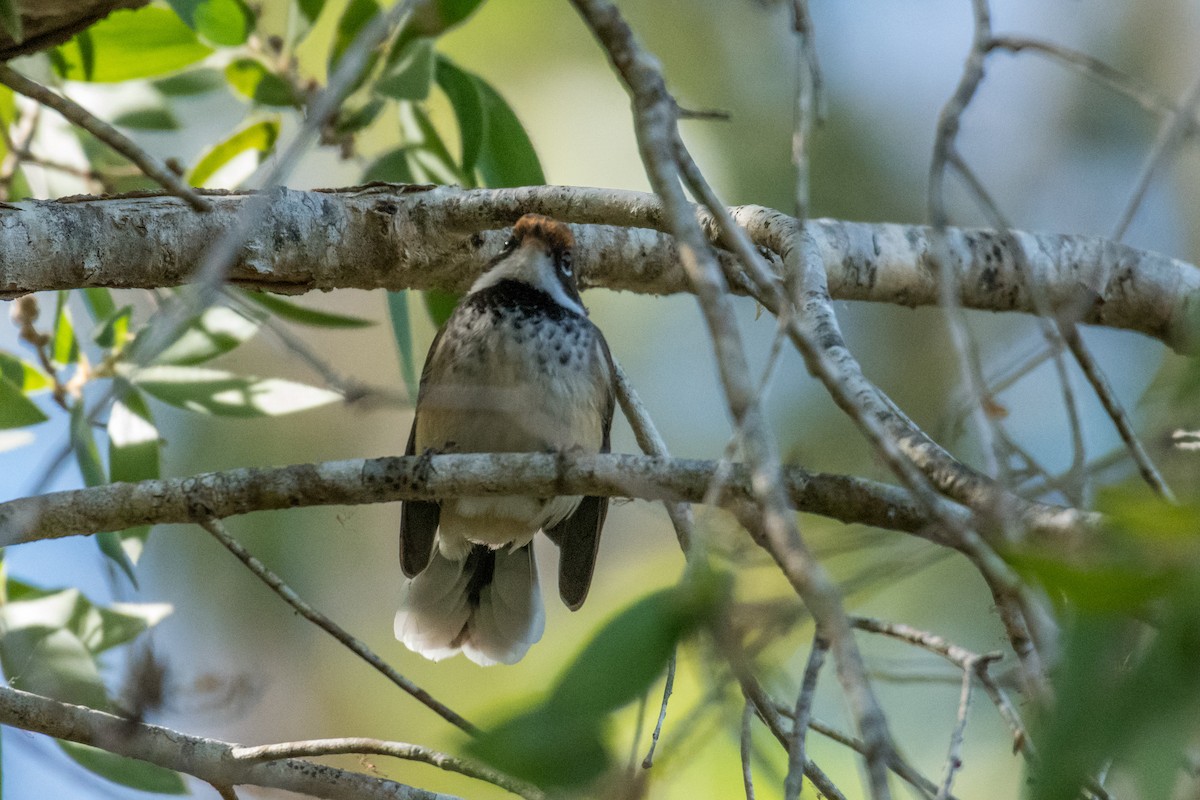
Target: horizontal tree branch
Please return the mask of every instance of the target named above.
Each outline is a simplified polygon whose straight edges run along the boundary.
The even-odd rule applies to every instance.
[[[328,505],[350,505],[418,499],[510,494],[536,496],[575,494],[698,503],[703,502],[718,470],[718,462],[610,454],[567,454],[472,454],[361,459],[269,468],[242,468],[178,478],[111,484],[17,499],[0,504],[0,546],[156,524],[199,522],[262,510]],[[797,510],[855,523],[916,534],[943,545],[953,546],[906,490],[857,477],[808,472],[796,467],[783,469],[788,496]],[[1099,515],[1061,507],[1035,504],[1020,522],[1030,540],[1065,553],[1079,552],[1099,522]],[[729,507],[753,502],[749,470],[734,464],[715,503]],[[969,523],[966,510],[946,501],[945,510]]]
[[[290,294],[339,288],[465,289],[503,242],[501,229],[529,210],[575,222],[579,249],[577,264],[585,285],[659,295],[689,290],[672,238],[663,233],[662,207],[653,195],[619,190],[553,186],[473,191],[441,186],[373,184],[349,189],[324,191],[275,190],[257,233],[249,238],[230,273],[229,281],[245,287]],[[1183,352],[1197,349],[1190,316],[1200,304],[1200,269],[1181,261],[1095,237],[948,229],[948,253],[960,282],[960,302],[968,308],[1034,313],[1033,293],[1039,293],[1057,312],[1076,320],[1146,333]],[[176,198],[153,194],[21,202],[0,211],[0,298],[31,292],[85,287],[148,288],[183,284],[198,267],[207,246],[240,215],[247,194],[206,192],[214,211],[197,215]],[[831,297],[917,306],[938,304],[937,271],[932,267],[930,230],[926,227],[822,220],[808,223],[827,273]],[[738,211],[739,220],[777,212],[748,206]],[[1024,262],[1032,273],[1023,281],[1017,269]],[[734,259],[724,256],[723,265],[732,272]]]
[[[331,800],[454,800],[453,796],[431,792],[393,781],[294,758],[266,761],[247,760],[234,754],[241,749],[237,745],[217,740],[192,736],[159,726],[138,722],[93,709],[61,702],[0,685],[0,724],[6,725],[100,748],[116,754],[149,762],[165,768],[192,775],[215,786],[251,785],[279,789]]]
[[[490,783],[529,800],[543,800],[545,793],[534,786],[494,770],[487,766],[414,744],[359,737],[317,739],[253,746],[234,747],[232,754],[237,759],[247,761],[263,761],[302,757],[306,758],[339,754],[381,755],[423,763]]]

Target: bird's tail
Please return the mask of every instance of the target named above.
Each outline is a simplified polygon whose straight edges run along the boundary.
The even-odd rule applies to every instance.
[[[415,577],[404,582],[399,610],[395,618],[395,635],[409,649],[435,661],[462,652],[475,663],[486,666],[498,663],[514,664],[542,637],[545,620],[532,544],[512,550],[492,550],[482,545],[474,545],[465,560],[448,560],[435,545],[429,564]]]

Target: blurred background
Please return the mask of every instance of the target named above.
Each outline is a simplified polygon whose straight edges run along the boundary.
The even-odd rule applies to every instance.
[[[44,586],[78,586],[93,598],[171,602],[176,612],[153,631],[153,647],[170,668],[167,705],[151,720],[192,733],[248,743],[333,736],[373,736],[458,751],[463,737],[295,614],[198,528],[156,529],[139,564],[140,592],[112,572],[90,540],[74,539],[11,548],[5,557],[11,574]],[[459,657],[436,665],[407,652],[391,635],[400,582],[397,504],[263,513],[230,521],[231,530],[298,592],[468,719],[485,725],[540,694],[603,622],[638,597],[677,580],[684,564],[661,506],[635,502],[615,505],[608,519],[593,593],[584,609],[570,614],[548,593],[546,636],[519,665],[484,670]],[[824,119],[811,145],[813,215],[908,224],[925,222],[928,167],[937,113],[957,82],[972,32],[967,0],[812,0],[811,9],[822,74]],[[1038,57],[996,55],[964,123],[959,145],[1015,227],[1108,236],[1127,201],[1160,123],[1129,100]],[[791,158],[795,57],[786,4],[748,0],[626,0],[620,6],[645,44],[660,57],[670,86],[683,107],[727,110],[730,120],[683,122],[685,137],[724,201],[794,209]],[[438,47],[498,88],[529,130],[550,183],[646,190],[624,92],[568,3],[547,0],[491,1]],[[969,565],[914,538],[804,517],[803,530],[846,589],[854,612],[911,623],[980,652],[1006,647],[986,589]],[[692,297],[652,298],[593,289],[584,301],[636,384],[675,456],[715,458],[731,434],[701,320]],[[203,417],[160,405],[154,409],[167,441],[163,474],[172,476],[236,467],[393,455],[402,452],[412,416],[407,404],[337,406],[266,421]],[[996,0],[994,29],[1048,39],[1101,58],[1171,97],[1180,97],[1200,72],[1200,6],[1188,0]],[[972,464],[982,463],[961,411],[965,398],[940,312],[838,303],[843,329],[866,371],[920,425]],[[686,647],[648,793],[654,798],[727,797],[742,792],[736,735],[741,700],[728,688],[714,699],[705,650]],[[863,638],[896,739],[914,764],[937,780],[958,704],[958,674],[908,648]],[[889,478],[793,353],[785,353],[766,403],[786,460],[814,469]],[[382,293],[344,292],[302,298],[302,303],[380,320],[374,328],[298,333],[343,374],[381,388],[402,386]],[[1165,162],[1125,240],[1133,245],[1197,261],[1196,203],[1200,155],[1191,143]],[[1135,334],[1088,329],[1086,339],[1153,444],[1170,426],[1196,427],[1195,410],[1141,402],[1158,373],[1178,366],[1160,344]],[[1060,389],[1051,364],[1045,363],[998,395],[1010,436],[1054,473],[1072,459]],[[10,797],[136,797],[77,768],[34,734],[3,731],[5,793]],[[1018,797],[1024,770],[995,711],[983,701],[974,704],[956,793],[961,797]],[[242,122],[249,108],[232,94],[217,92],[175,102],[184,131],[136,136],[151,152],[186,162]],[[699,512],[700,527],[738,566],[740,594],[768,602],[786,597],[786,588],[722,513]],[[969,314],[989,374],[998,374],[1041,346],[1037,326],[1025,317]],[[22,496],[65,441],[64,426],[42,425],[34,442],[0,454],[0,500]],[[352,184],[389,142],[382,128],[362,137],[357,158],[344,163],[330,150],[311,153],[289,182],[298,189]],[[349,757],[339,762],[433,790],[477,798],[507,796],[497,789],[422,765]],[[264,334],[220,362],[226,370],[317,382],[317,376],[274,338]],[[802,624],[762,654],[763,679],[777,698],[793,703],[811,631]],[[1120,442],[1078,373],[1072,375],[1082,402],[1087,453],[1098,459]],[[852,797],[859,791],[855,759],[842,747],[814,734],[809,752]],[[138,102],[137,88],[72,85],[72,95],[106,117]],[[787,762],[765,729],[754,731],[761,792],[780,785]],[[757,369],[765,363],[775,326],[742,301],[741,323]],[[816,717],[848,731],[853,729],[831,671],[827,671]],[[58,175],[29,172],[38,196],[71,195],[81,187]],[[634,745],[637,708],[619,716],[611,735],[620,753]],[[983,224],[984,219],[951,180],[954,224]],[[616,422],[613,450],[637,452],[627,426]],[[418,354],[433,337],[432,324],[414,314]],[[554,554],[542,550],[543,585],[553,586]],[[81,485],[73,468],[59,472],[52,489]],[[1,327],[0,349],[19,350],[12,327]],[[654,688],[644,718],[651,726],[660,700]],[[192,782],[197,797],[216,797],[210,786]],[[112,681],[119,686],[124,664],[113,658]],[[246,787],[242,797],[283,796]],[[62,159],[79,145],[64,135]],[[433,104],[435,122],[451,113]],[[231,173],[228,186],[253,177]]]

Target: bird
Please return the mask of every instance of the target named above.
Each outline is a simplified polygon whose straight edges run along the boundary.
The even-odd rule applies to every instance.
[[[423,368],[406,454],[551,452],[609,453],[614,403],[614,366],[605,338],[589,318],[580,296],[572,259],[574,239],[570,226],[546,216],[528,213],[517,220],[502,250],[487,266],[434,337]],[[540,530],[559,547],[559,594],[566,607],[577,611],[588,595],[608,505],[607,497],[570,495],[553,497],[478,496],[403,502],[401,511],[400,560],[405,579],[394,627],[396,636],[407,648],[435,661],[460,653],[479,665],[516,664],[543,635],[545,619],[532,541]]]

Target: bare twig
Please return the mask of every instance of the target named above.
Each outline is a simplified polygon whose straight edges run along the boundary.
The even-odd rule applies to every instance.
[[[1176,502],[1175,496],[1139,438],[1123,406],[1116,396],[1106,376],[1082,340],[1077,326],[1071,323],[1060,321],[1059,325],[1062,335],[1080,367],[1116,428],[1143,479],[1160,497],[1171,503]]]
[[[193,522],[266,510],[323,505],[348,505],[486,494],[542,495],[559,490],[595,495],[691,503],[701,502],[719,466],[716,462],[613,454],[576,455],[568,459],[532,454],[457,454],[436,456],[426,463],[418,457],[389,457],[304,464],[273,468],[248,468],[50,493],[0,503],[0,546],[153,524]],[[954,544],[908,493],[894,486],[856,477],[809,472],[790,465],[781,472],[791,507],[841,520],[911,533],[948,547]],[[1040,515],[1027,517],[1027,539],[1067,556],[1086,547],[1101,519],[1098,514],[1045,505]],[[749,468],[734,464],[718,503],[731,508],[752,497]],[[965,510],[947,503],[945,510],[964,523],[970,519]]]
[[[739,332],[733,318],[727,286],[680,187],[679,139],[675,114],[676,106],[666,89],[656,62],[638,46],[630,29],[609,0],[571,0],[609,56],[633,98],[635,127],[644,165],[654,191],[662,200],[666,221],[679,246],[681,261],[699,300],[710,335],[727,404],[735,423],[744,430],[744,449],[754,477],[752,484],[763,516],[763,543],[818,621],[828,631],[843,687],[865,739],[873,745],[866,758],[871,794],[881,800],[890,797],[886,774],[886,754],[891,748],[885,718],[872,691],[857,647],[848,630],[838,591],[823,569],[809,557],[787,506],[779,479],[777,456],[761,419],[761,409],[754,396]],[[715,212],[726,214],[723,205]]]
[[[740,754],[742,773],[742,777],[746,800],[755,800],[755,794],[752,770],[752,723],[755,715],[754,706],[747,697],[744,702],[740,731]]]
[[[796,800],[800,797],[803,785],[803,768],[807,760],[806,753],[806,738],[811,716],[819,674],[829,645],[817,632],[814,636],[793,715],[793,724],[790,744],[788,750],[788,769],[784,786],[784,800]]]
[[[92,134],[138,166],[145,174],[172,194],[187,202],[195,211],[207,211],[211,207],[208,201],[198,194],[165,165],[112,126],[104,122],[73,101],[18,73],[6,64],[0,63],[0,82],[17,92],[55,110],[69,121]]]
[[[390,666],[358,639],[347,632],[323,614],[315,609],[301,598],[275,574],[230,535],[219,520],[211,519],[200,523],[205,529],[246,566],[249,570],[302,616],[335,638],[347,648],[411,696],[450,723],[471,735],[477,735],[479,731],[475,726]]]
[[[541,800],[546,796],[540,789],[485,766],[416,744],[359,737],[317,739],[262,745],[233,747],[229,757],[240,761],[259,762],[298,758],[307,758],[340,754],[364,754],[388,756],[427,764],[488,783],[530,800]]]
[[[650,746],[646,755],[642,762],[642,768],[647,770],[651,768],[666,716],[668,703],[673,691],[677,660],[677,652],[673,652],[668,662],[661,705],[658,717],[652,733]]]
[[[1010,35],[996,35],[988,43],[988,51],[1004,50],[1016,54],[1027,51],[1043,55],[1105,85],[1114,91],[1135,101],[1145,110],[1160,115],[1168,115],[1176,112],[1177,106],[1173,100],[1101,60],[1060,44],[1034,38]]]
[[[265,787],[335,800],[452,800],[449,796],[423,790],[388,780],[298,759],[258,762],[243,761],[230,756],[236,744],[191,735],[92,709],[65,703],[0,685],[0,723],[17,728],[96,747],[194,776],[214,786],[248,785]]]
[[[955,775],[962,765],[962,748],[965,736],[965,731],[978,659],[970,663],[968,667],[963,670],[960,698],[955,727],[952,733],[945,769],[945,775],[937,796],[936,800],[944,800],[951,794]]]
[[[1197,109],[1200,104],[1200,79],[1198,79],[1187,92],[1179,104],[1166,119],[1148,153],[1129,199],[1113,230],[1111,238],[1119,243],[1124,237],[1143,201],[1155,173],[1162,161],[1173,154],[1186,133],[1194,127]]]

